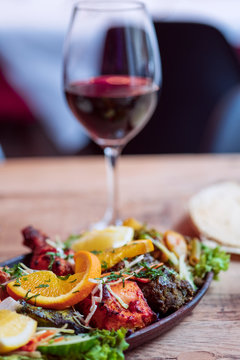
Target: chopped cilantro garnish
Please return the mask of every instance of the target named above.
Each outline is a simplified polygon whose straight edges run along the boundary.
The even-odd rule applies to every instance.
[[[164,276],[164,274],[161,267],[159,268],[150,267],[146,262],[140,262],[142,263],[138,264],[144,268],[139,272],[137,273],[135,272],[134,276],[137,278],[147,278],[153,280],[161,276]]]
[[[21,285],[19,278],[18,278],[15,280],[15,284],[12,286],[18,287],[22,286]]]
[[[77,281],[77,279],[76,279],[69,281],[69,283],[73,283]]]
[[[123,284],[123,288],[125,285],[126,277],[143,278],[153,280],[161,276],[165,276],[164,272],[162,270],[162,266],[156,268],[156,266],[154,267],[150,266],[145,262],[141,262],[137,265],[137,269],[133,270],[128,269],[124,268],[118,272],[112,272],[108,275],[104,276],[100,278],[95,278],[95,280],[101,280],[101,284],[106,284],[121,279]],[[143,268],[140,270],[139,272],[139,268]]]
[[[40,297],[40,294],[36,294],[31,296],[29,296],[29,294],[31,291],[31,289],[29,289],[25,295],[24,299],[27,301],[32,300],[30,299],[35,299],[35,306],[36,304],[36,300],[39,295]]]
[[[31,289],[29,289],[25,295],[24,298],[26,300],[28,300],[28,296],[31,291]]]
[[[36,300],[39,295],[40,297],[40,294],[36,294],[36,295],[31,296],[26,299],[27,300],[35,299],[35,303],[36,305]]]
[[[20,264],[16,264],[11,268],[7,268],[9,267],[4,266],[2,270],[3,271],[11,276],[11,278],[18,278],[23,276],[24,274],[23,269],[22,269]]]
[[[101,254],[102,253],[101,249],[100,251],[96,250],[93,250],[90,252],[96,255]]]
[[[101,267],[104,271],[105,270],[108,268],[108,265],[106,261],[102,261],[101,263]]]
[[[58,278],[65,281],[65,280],[69,280],[68,279],[71,275],[72,274],[68,274],[64,276],[58,276]]]
[[[73,255],[71,254],[66,254],[58,252],[47,252],[46,255],[50,256],[50,262],[48,268],[50,270],[52,270],[52,267],[57,257],[60,257],[61,259],[68,260],[73,258]]]
[[[78,234],[79,235],[71,235],[65,240],[63,244],[64,246],[64,250],[70,249],[73,242],[77,240],[82,236]]]
[[[34,288],[46,288],[50,286],[47,284],[40,284]]]
[[[61,254],[57,252],[47,252],[46,255],[50,256],[50,262],[48,268],[50,270],[52,270],[52,267],[56,257],[62,256],[61,255]]]

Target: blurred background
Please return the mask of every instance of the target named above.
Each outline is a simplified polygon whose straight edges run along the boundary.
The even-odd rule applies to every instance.
[[[226,152],[240,152],[240,0],[144,0],[146,5],[154,20],[162,60],[163,84],[156,110],[152,118],[144,129],[124,149],[124,154],[140,154]],[[0,0],[0,158],[19,157],[81,155],[102,154],[101,149],[90,140],[70,111],[63,94],[62,79],[63,43],[74,2],[70,0]]]

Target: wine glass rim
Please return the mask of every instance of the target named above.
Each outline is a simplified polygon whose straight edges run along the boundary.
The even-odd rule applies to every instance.
[[[145,4],[140,1],[136,0],[123,0],[119,1],[111,0],[79,0],[75,5],[75,10],[84,10],[97,12],[108,11],[106,12],[117,11],[129,11],[134,10],[145,9]]]

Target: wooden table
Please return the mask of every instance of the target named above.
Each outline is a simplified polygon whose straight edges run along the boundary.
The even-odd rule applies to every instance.
[[[104,163],[102,157],[92,158],[80,158],[10,160],[0,164],[0,261],[28,251],[21,244],[21,229],[25,226],[31,224],[43,230],[51,236],[59,235],[63,239],[68,235],[84,229],[103,215],[106,195]],[[122,217],[133,217],[146,222],[160,229],[173,228],[182,230],[185,234],[192,233],[187,218],[187,204],[190,196],[205,186],[221,180],[240,180],[240,155],[221,156],[207,155],[193,156],[165,156],[123,157],[120,164],[120,186],[121,192],[120,201]],[[229,271],[221,275],[221,280],[212,284],[211,288],[192,314],[176,327],[164,335],[127,354],[127,360],[145,360],[176,359],[181,360],[240,359],[240,288],[239,284],[240,262],[236,257],[231,263]]]

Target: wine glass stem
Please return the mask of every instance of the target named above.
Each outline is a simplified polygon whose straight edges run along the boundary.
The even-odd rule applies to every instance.
[[[103,149],[106,163],[107,173],[108,198],[108,202],[107,209],[105,214],[104,219],[107,224],[117,224],[120,220],[119,221],[118,200],[118,186],[117,165],[119,156],[121,152],[121,147],[107,147]]]

